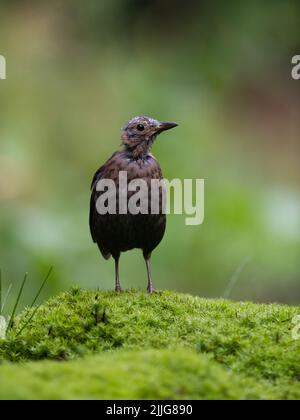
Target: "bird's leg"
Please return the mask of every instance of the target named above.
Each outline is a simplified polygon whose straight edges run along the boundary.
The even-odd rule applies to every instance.
[[[115,260],[115,291],[117,292],[121,292],[122,290],[120,285],[119,272],[119,256],[118,256],[114,258]]]
[[[155,292],[155,290],[153,286],[152,277],[151,271],[150,262],[151,255],[146,255],[148,256],[144,256],[146,264],[147,270],[148,281],[147,288],[147,292],[150,293],[150,294]]]

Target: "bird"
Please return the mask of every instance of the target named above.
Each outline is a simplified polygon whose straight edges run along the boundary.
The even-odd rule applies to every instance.
[[[122,292],[119,273],[119,261],[121,253],[137,248],[142,250],[147,270],[147,292],[151,294],[155,292],[152,278],[150,261],[152,252],[160,243],[163,238],[166,227],[166,215],[163,209],[162,198],[162,189],[159,190],[159,210],[156,214],[146,213],[132,214],[128,212],[120,211],[119,205],[120,201],[118,195],[116,202],[116,211],[112,213],[100,214],[97,208],[97,201],[103,193],[97,186],[101,180],[110,180],[115,183],[117,192],[119,185],[119,176],[121,172],[127,174],[127,187],[130,182],[137,179],[144,180],[150,188],[151,180],[163,180],[162,171],[158,162],[151,152],[152,146],[158,135],[167,130],[177,127],[178,123],[170,122],[162,122],[146,116],[138,116],[131,119],[122,130],[121,141],[122,149],[114,153],[96,172],[92,180],[91,191],[89,223],[92,240],[97,244],[102,255],[106,260],[112,256],[115,262],[115,292]],[[133,193],[127,190],[128,195],[126,205]],[[149,187],[149,203],[151,202],[151,190]]]

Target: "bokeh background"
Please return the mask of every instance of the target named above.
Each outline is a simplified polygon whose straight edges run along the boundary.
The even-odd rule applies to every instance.
[[[298,0],[212,2],[208,1],[114,0],[84,2],[76,0],[31,1],[1,0],[0,33],[0,53],[7,59],[7,81],[0,81],[0,263],[6,288],[12,282],[14,298],[25,271],[30,273],[23,304],[27,303],[36,291],[49,267],[54,265],[54,273],[44,291],[43,298],[75,285],[91,288],[112,289],[114,280],[113,261],[104,262],[90,238],[88,223],[90,181],[96,169],[120,146],[120,128],[132,116],[144,114],[163,120],[176,120],[181,126],[158,139],[153,151],[160,161],[166,178],[206,178],[205,223],[197,227],[185,226],[183,216],[169,216],[166,237],[153,256],[153,273],[156,286],[205,296],[269,302],[300,303],[300,172],[299,167],[300,107],[300,82],[291,78],[291,57],[300,53],[300,4]],[[146,268],[138,250],[122,255],[121,270],[123,287],[146,288]]]

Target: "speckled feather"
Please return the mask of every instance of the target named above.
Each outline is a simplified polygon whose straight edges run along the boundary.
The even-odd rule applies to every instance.
[[[108,214],[104,215],[97,214],[96,206],[96,202],[102,192],[96,192],[96,186],[100,179],[112,179],[118,185],[119,171],[127,171],[127,177],[128,183],[134,179],[140,178],[145,180],[150,187],[151,179],[162,179],[162,173],[159,165],[152,155],[148,154],[145,158],[134,160],[128,153],[123,151],[114,153],[112,157],[97,171],[94,177],[92,185],[92,190],[90,220],[90,226],[93,239],[98,245],[103,256],[107,258],[112,254],[115,258],[121,253],[135,248],[139,248],[143,250],[144,254],[149,254],[161,241],[165,232],[166,218],[164,214],[153,215],[149,214],[147,215],[139,214],[135,215],[127,214],[118,214],[118,198],[117,201],[117,214],[113,215]],[[134,192],[128,192],[128,199],[129,199]],[[151,191],[149,188],[149,204],[151,199]]]

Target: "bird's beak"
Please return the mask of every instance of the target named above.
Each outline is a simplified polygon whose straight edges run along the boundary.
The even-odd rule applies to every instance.
[[[178,125],[177,123],[169,122],[161,122],[157,128],[156,133],[157,134],[159,134],[164,131],[177,127]]]

